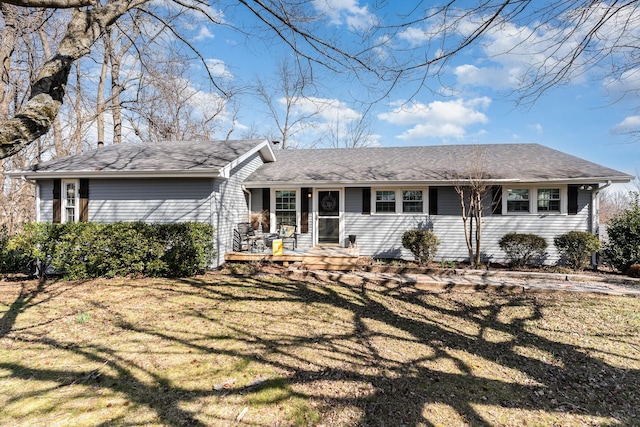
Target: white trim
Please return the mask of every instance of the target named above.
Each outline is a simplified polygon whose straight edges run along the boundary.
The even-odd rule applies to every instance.
[[[79,196],[79,179],[62,179],[61,182],[61,200],[60,207],[61,211],[60,213],[61,223],[74,222],[78,222],[79,220],[80,209]],[[75,193],[74,196],[74,216],[73,221],[69,221],[67,214],[67,184],[73,184]]]
[[[428,207],[429,203],[428,198],[429,191],[428,187],[407,185],[405,186],[383,187],[371,187],[371,215],[409,215],[424,214],[428,213]],[[422,212],[403,212],[403,190],[418,190],[422,192]],[[393,191],[395,194],[395,212],[378,212],[376,204],[377,198],[376,196],[378,191]]]
[[[313,226],[313,244],[314,246],[319,244],[319,207],[318,205],[319,201],[318,191],[337,191],[339,194],[339,211],[338,215],[339,227],[338,245],[341,246],[344,239],[344,226],[345,204],[345,188],[341,187],[336,187],[332,188],[314,188],[312,196]]]
[[[301,196],[301,188],[271,188],[270,191],[270,206],[272,207],[270,210],[270,233],[275,233],[277,230],[276,203],[276,191],[294,191],[296,200],[295,214],[297,230],[300,230],[300,215],[299,215],[301,204],[300,198]]]
[[[541,185],[532,186],[518,185],[509,186],[505,185],[502,186],[502,215],[516,216],[529,215],[564,215],[568,214],[568,194],[567,185],[549,185],[549,183],[541,183]],[[560,211],[538,211],[538,189],[560,189]],[[529,191],[529,212],[511,212],[507,210],[508,202],[507,197],[509,189],[525,189]]]
[[[41,192],[40,183],[36,183],[35,187],[36,189],[36,197],[35,216],[35,222],[41,222]]]

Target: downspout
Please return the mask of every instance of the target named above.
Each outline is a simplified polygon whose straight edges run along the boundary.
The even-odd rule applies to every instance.
[[[592,209],[591,216],[592,220],[591,229],[592,234],[599,235],[599,203],[595,203],[598,201],[598,196],[599,192],[609,187],[612,183],[611,181],[607,181],[607,183],[603,186],[598,188],[594,191],[592,191],[591,196],[591,211]]]
[[[591,233],[595,235],[600,239],[599,208],[599,203],[598,196],[599,192],[609,187],[613,183],[609,180],[604,186],[598,188],[594,191],[591,192]],[[598,269],[599,257],[599,253],[592,253],[592,266],[594,269]]]

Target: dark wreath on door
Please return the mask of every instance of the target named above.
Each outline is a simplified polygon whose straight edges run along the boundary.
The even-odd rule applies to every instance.
[[[328,191],[323,190],[318,192],[318,244],[339,244],[340,199],[340,192],[336,190]]]

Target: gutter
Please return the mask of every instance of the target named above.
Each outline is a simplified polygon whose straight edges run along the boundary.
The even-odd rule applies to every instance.
[[[209,170],[180,171],[173,170],[141,171],[107,171],[103,170],[89,171],[67,171],[45,172],[33,172],[23,171],[8,172],[4,174],[11,178],[18,178],[34,180],[39,179],[74,178],[92,178],[96,179],[107,178],[177,178],[181,177],[204,178],[222,178],[220,170],[213,171]]]

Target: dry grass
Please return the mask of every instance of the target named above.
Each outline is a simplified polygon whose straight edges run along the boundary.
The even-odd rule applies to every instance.
[[[0,282],[0,425],[242,425],[409,426],[634,425],[640,417],[640,299],[570,294],[526,296],[483,293],[429,293],[392,286],[352,287],[335,283],[297,282],[271,275],[240,277],[214,273],[187,280],[122,280],[50,283],[40,286],[33,282]]]

